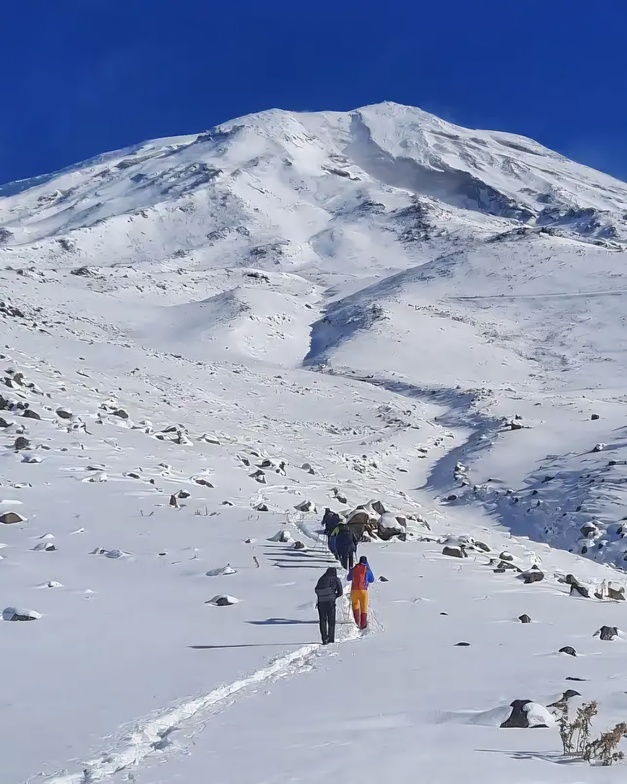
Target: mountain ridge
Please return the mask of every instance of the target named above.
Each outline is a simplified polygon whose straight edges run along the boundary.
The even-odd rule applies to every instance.
[[[617,416],[621,406],[619,389],[627,355],[623,333],[622,292],[626,292],[627,184],[570,161],[522,136],[461,128],[421,110],[388,102],[345,112],[289,112],[277,109],[234,119],[202,133],[150,141],[92,159],[0,201],[1,273],[19,306],[47,327],[65,321],[76,334],[184,357],[196,362],[234,363],[284,371],[301,368],[366,377],[397,387],[447,394],[455,412],[458,390],[484,390],[477,399],[491,421],[532,399],[558,420],[576,405],[582,389],[607,389]],[[518,467],[506,482],[514,492],[538,469],[536,464]],[[551,452],[570,454],[569,439],[580,448],[576,425],[552,444]],[[463,415],[459,428],[488,421]],[[490,506],[503,516],[503,505],[489,498]]]

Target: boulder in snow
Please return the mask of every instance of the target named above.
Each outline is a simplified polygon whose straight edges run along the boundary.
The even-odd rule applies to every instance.
[[[214,488],[214,485],[210,482],[208,478],[203,476],[196,476],[192,478],[196,484],[210,488]]]
[[[292,536],[288,530],[284,529],[279,531],[274,535],[268,539],[268,541],[277,542],[281,542],[286,543],[292,541]]]
[[[548,709],[543,706],[528,700],[515,700],[510,705],[512,710],[510,715],[500,726],[500,728],[548,728],[555,725],[555,719]]]
[[[524,614],[520,616],[519,616],[518,620],[522,623],[524,624],[528,624],[532,622],[530,616],[526,615],[528,614]]]
[[[305,500],[294,506],[294,508],[298,511],[306,513],[316,513],[317,511],[315,504],[309,500]]]
[[[12,524],[16,524],[20,523],[25,522],[26,518],[23,517],[18,513],[11,511],[0,514],[0,523],[8,525]]]
[[[599,636],[601,640],[607,641],[611,641],[618,636],[619,632],[617,627],[602,626],[593,636]]]
[[[395,531],[401,533],[405,531],[405,527],[393,513],[384,511],[378,521],[378,527],[381,529],[394,532]]]
[[[240,601],[237,598],[229,595],[216,595],[210,600],[205,603],[220,607],[233,605],[238,603]]]
[[[56,551],[56,546],[50,542],[40,542],[32,549],[35,551]]]
[[[538,566],[534,564],[530,569],[517,575],[517,579],[521,579],[525,584],[530,584],[544,580],[544,573],[540,570]]]
[[[214,576],[229,575],[235,574],[238,572],[228,564],[226,566],[217,568],[206,572],[206,576],[210,576],[210,577]]]
[[[213,445],[220,446],[221,444],[220,440],[216,436],[205,433],[198,438],[198,440]]]
[[[566,654],[575,657],[577,656],[576,650],[571,646],[565,646],[561,648],[560,648],[558,652]]]
[[[26,437],[22,436],[18,436],[14,442],[13,447],[17,451],[15,452],[30,448],[30,441]]]
[[[56,409],[56,414],[62,419],[68,420],[73,418],[73,412],[69,409],[64,407],[60,407]]]
[[[258,466],[261,469],[269,470],[270,469],[274,470],[278,474],[284,476],[286,475],[286,460],[281,460],[266,458],[259,463]]]
[[[446,556],[454,557],[459,558],[464,558],[468,557],[466,551],[465,547],[462,545],[456,546],[452,546],[448,545],[443,548],[442,554]]]
[[[375,512],[379,515],[383,515],[390,511],[385,507],[385,505],[379,500],[371,500],[368,505]]]
[[[15,607],[8,607],[3,610],[2,616],[4,621],[28,621],[37,620],[42,618],[42,614],[33,610]]]
[[[578,692],[572,689],[567,689],[569,690],[564,691],[560,698],[551,703],[546,707],[551,708],[560,707],[561,704],[564,704],[574,697],[581,697],[582,695]]]
[[[610,582],[607,587],[608,598],[615,601],[625,601],[625,586],[619,586]]]
[[[107,550],[104,548],[98,547],[93,550],[91,554],[103,555],[108,558],[113,559],[118,559],[122,558],[129,557],[130,554],[121,550],[116,548],[111,550]]]
[[[590,591],[589,587],[579,582],[572,574],[568,574],[565,579],[564,582],[570,586],[570,595],[579,596],[585,598],[590,598]]]
[[[258,470],[251,474],[250,473],[250,477],[254,479],[258,482],[264,484],[268,483],[267,482],[265,474],[263,470]]]
[[[348,503],[347,498],[338,488],[334,488],[333,491],[334,498],[341,504],[346,504]]]
[[[83,482],[94,483],[100,483],[107,482],[108,478],[107,474],[103,471],[96,471],[89,476],[82,480]]]
[[[581,535],[587,539],[593,539],[600,535],[601,532],[597,525],[593,522],[586,522],[580,529]]]

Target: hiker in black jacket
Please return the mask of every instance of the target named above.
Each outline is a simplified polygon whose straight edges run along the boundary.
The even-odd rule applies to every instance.
[[[317,597],[317,607],[319,616],[320,630],[323,645],[334,643],[336,619],[336,600],[343,595],[343,589],[342,584],[337,575],[337,570],[333,567],[329,567],[324,574],[318,581],[316,585],[315,590]]]
[[[353,532],[349,526],[343,523],[338,527],[335,539],[335,547],[340,560],[341,564],[344,569],[349,570],[353,568],[356,551],[357,551],[358,539],[357,535]]]

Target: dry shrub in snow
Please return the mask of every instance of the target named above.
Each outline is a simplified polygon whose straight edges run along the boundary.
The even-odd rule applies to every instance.
[[[614,728],[603,733],[596,739],[591,738],[592,728],[592,721],[598,712],[598,707],[595,701],[585,704],[578,708],[574,719],[570,715],[567,700],[563,699],[554,705],[558,711],[558,724],[564,755],[581,758],[586,761],[592,763],[597,762],[604,766],[608,766],[623,760],[624,753],[618,750],[618,745],[627,732],[627,723],[623,722],[618,723]]]

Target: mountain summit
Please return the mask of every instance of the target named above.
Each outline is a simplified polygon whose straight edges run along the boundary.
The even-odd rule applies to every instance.
[[[281,236],[284,250],[298,264],[322,255],[318,236],[337,222],[352,225],[367,215],[380,225],[408,206],[422,213],[426,222],[443,218],[461,231],[482,223],[485,232],[507,226],[507,220],[528,227],[555,227],[584,236],[613,239],[626,236],[627,185],[573,162],[528,139],[504,133],[464,129],[419,109],[386,102],[348,112],[298,113],[274,110],[239,118],[199,134],[156,140],[104,155],[58,173],[0,187],[0,222],[4,244],[22,247],[71,234],[79,253],[88,228],[94,240],[125,231],[136,238],[135,253],[143,246],[157,261],[171,253],[207,248],[207,240],[224,239],[245,229],[260,240]],[[163,232],[164,217],[181,225],[179,232]],[[155,245],[163,246],[156,258]]]

